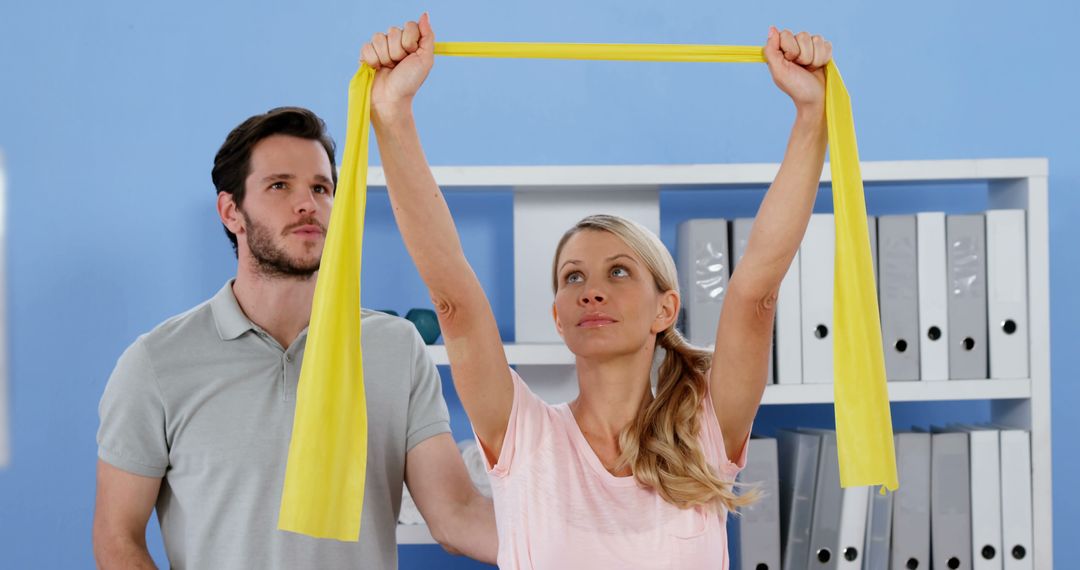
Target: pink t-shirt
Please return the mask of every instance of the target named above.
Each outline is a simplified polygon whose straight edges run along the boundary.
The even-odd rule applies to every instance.
[[[656,492],[640,487],[633,477],[616,477],[606,470],[582,434],[567,404],[549,405],[533,394],[513,370],[514,401],[499,461],[488,469],[493,491],[499,542],[498,563],[501,569],[567,569],[636,568],[689,570],[699,568],[728,569],[726,509],[702,507],[684,510],[667,503]],[[745,464],[747,444],[736,462],[729,461],[711,400],[706,397],[701,414],[701,439],[706,459],[723,480],[732,481]]]

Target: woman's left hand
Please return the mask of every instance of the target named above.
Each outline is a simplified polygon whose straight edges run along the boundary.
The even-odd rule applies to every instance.
[[[806,32],[795,34],[788,30],[779,31],[776,27],[770,27],[768,38],[764,51],[769,70],[776,85],[791,98],[799,110],[823,109],[825,88],[825,65],[832,59],[832,44],[819,35],[812,35]]]

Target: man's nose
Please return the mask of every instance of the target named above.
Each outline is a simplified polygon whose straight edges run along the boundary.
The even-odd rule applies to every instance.
[[[300,193],[301,195],[297,200],[294,206],[296,213],[301,214],[312,214],[316,212],[317,208],[317,203],[314,192],[309,190],[309,191]]]

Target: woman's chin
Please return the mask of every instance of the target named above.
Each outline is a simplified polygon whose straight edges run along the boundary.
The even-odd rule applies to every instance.
[[[626,339],[603,337],[599,335],[582,335],[586,338],[579,337],[567,341],[567,346],[574,355],[581,358],[593,358],[606,359],[635,352],[636,347]]]

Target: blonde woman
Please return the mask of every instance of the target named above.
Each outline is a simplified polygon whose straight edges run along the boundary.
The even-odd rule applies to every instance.
[[[372,99],[372,116],[393,209],[401,234],[438,311],[456,388],[487,460],[494,495],[499,541],[498,564],[504,568],[727,568],[726,513],[748,500],[733,492],[733,479],[745,463],[746,443],[765,387],[777,290],[802,239],[811,212],[826,151],[823,66],[831,59],[831,45],[821,37],[770,29],[765,52],[774,82],[792,98],[798,112],[781,169],[763,201],[738,272],[730,279],[713,352],[692,347],[674,327],[681,303],[673,259],[656,236],[636,223],[610,216],[590,216],[569,230],[559,244],[553,266],[554,324],[575,357],[580,393],[573,402],[552,406],[539,399],[508,365],[490,304],[462,251],[450,212],[425,160],[412,115],[412,100],[433,65],[434,34],[426,14],[419,21],[375,35],[362,49],[363,60],[377,70]],[[666,350],[654,396],[650,386],[650,369],[657,346]]]

